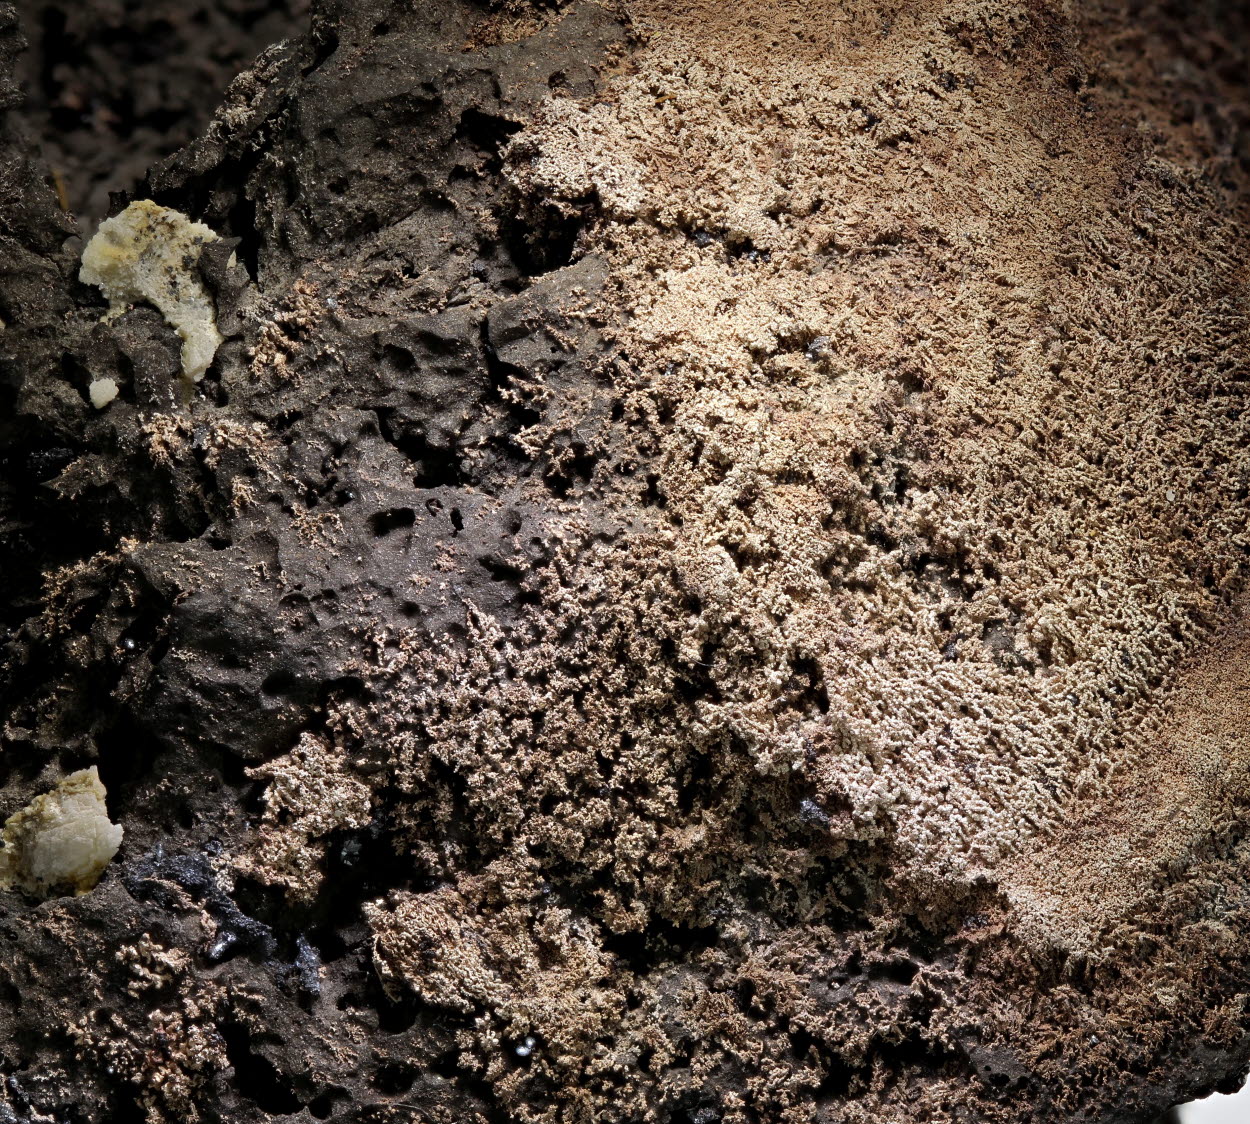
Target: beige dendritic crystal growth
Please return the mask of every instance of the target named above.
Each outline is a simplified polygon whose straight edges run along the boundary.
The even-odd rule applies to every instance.
[[[371,822],[372,794],[368,786],[352,776],[343,755],[322,739],[305,733],[294,750],[273,762],[247,770],[250,777],[270,781],[265,797],[265,811],[252,852],[237,859],[237,870],[269,884],[283,886],[291,901],[311,901],[319,890],[324,876],[321,867],[325,852],[325,840],[333,831],[364,828]]]
[[[48,896],[55,892],[86,893],[94,887],[119,848],[124,828],[110,821],[105,803],[106,791],[94,767],[70,774],[51,791],[39,796],[5,822],[0,853],[0,889],[18,888],[35,895]]]
[[[121,314],[129,304],[145,301],[157,308],[182,339],[181,359],[184,377],[193,381],[201,380],[223,339],[217,327],[214,301],[195,270],[203,245],[218,240],[218,235],[207,226],[149,200],[139,200],[102,224],[83,252],[80,281],[99,287],[110,303],[109,319]],[[92,401],[101,409],[112,397],[100,402],[93,384]]]

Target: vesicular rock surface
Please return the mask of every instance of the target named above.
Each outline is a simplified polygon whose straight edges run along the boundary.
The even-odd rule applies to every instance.
[[[100,295],[77,280],[82,243],[9,119],[0,174],[0,357],[5,398],[0,536],[8,580],[4,816],[83,765],[96,765],[126,839],[100,885],[81,897],[0,896],[0,1063],[13,1119],[748,1124],[1130,1124],[1242,1075],[1250,1056],[1250,633],[1244,620],[1250,515],[1246,17],[1232,4],[646,0],[527,2],[317,0],[306,33],[263,52],[196,142],[152,170],[136,197],[179,211],[216,232],[197,260],[223,340],[203,382],[187,386],[174,330],[143,304],[102,324]],[[0,59],[13,55],[15,21],[0,5]],[[88,388],[108,378],[120,393],[98,412]]]

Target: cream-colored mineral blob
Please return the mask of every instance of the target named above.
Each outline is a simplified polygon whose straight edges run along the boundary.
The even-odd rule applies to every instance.
[[[94,766],[69,775],[55,789],[36,798],[5,822],[0,853],[0,889],[18,888],[44,897],[58,891],[82,894],[92,889],[119,848],[123,834],[122,826],[110,822],[105,804],[106,791]]]
[[[118,396],[119,388],[115,380],[108,378],[94,380],[87,389],[91,403],[97,409],[103,409]]]
[[[79,280],[99,287],[111,303],[108,319],[119,315],[129,305],[142,300],[156,307],[183,340],[181,355],[184,376],[193,381],[201,380],[223,338],[217,329],[214,302],[195,270],[203,245],[219,238],[208,226],[192,221],[179,212],[142,199],[104,222],[84,250]]]

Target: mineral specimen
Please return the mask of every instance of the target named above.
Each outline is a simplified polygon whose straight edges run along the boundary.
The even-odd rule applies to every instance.
[[[40,897],[59,891],[83,894],[93,888],[118,850],[123,836],[123,827],[110,821],[105,804],[106,792],[94,767],[70,774],[50,792],[39,796],[7,820],[1,837],[4,846],[0,851],[0,889],[19,888]]]

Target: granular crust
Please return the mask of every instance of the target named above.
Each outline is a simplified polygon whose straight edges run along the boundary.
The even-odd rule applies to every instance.
[[[192,146],[150,171],[143,193],[222,234],[200,264],[225,341],[198,392],[179,398],[177,341],[151,309],[98,325],[50,195],[14,160],[30,199],[24,272],[0,276],[7,384],[26,434],[3,422],[15,475],[2,500],[15,591],[7,656],[12,806],[83,761],[97,761],[127,843],[96,890],[39,907],[4,899],[5,987],[42,998],[0,1023],[6,1057],[46,1078],[5,1087],[15,1111],[143,1112],[148,1119],[731,1124],[1134,1124],[1195,1093],[1235,1081],[1250,1055],[1247,1033],[1245,677],[1247,285],[1244,15],[1219,6],[1185,11],[988,0],[480,3],[321,2],[305,36],[264,53]],[[102,415],[86,399],[101,377],[122,389]],[[76,533],[29,537],[72,510]],[[74,975],[49,965],[52,946],[70,949]]]

